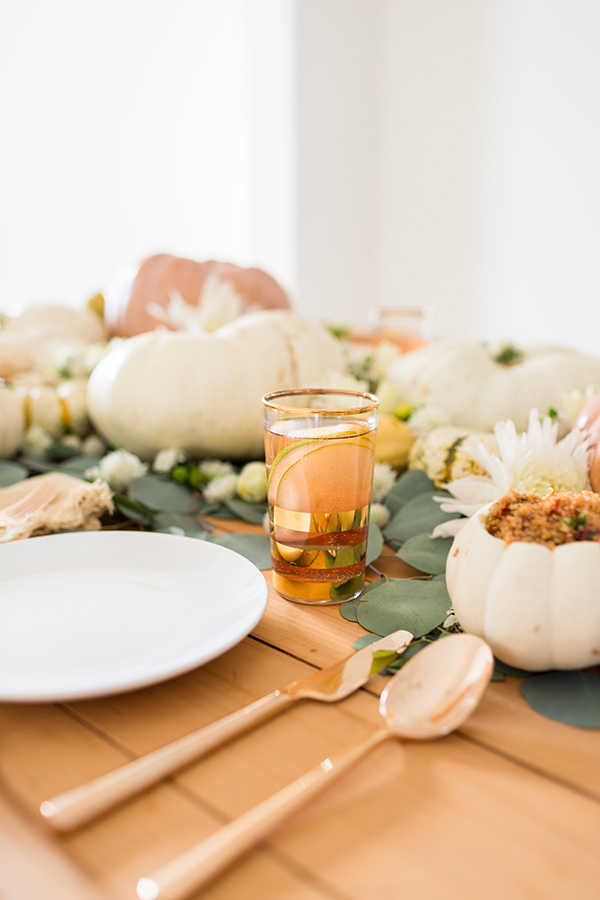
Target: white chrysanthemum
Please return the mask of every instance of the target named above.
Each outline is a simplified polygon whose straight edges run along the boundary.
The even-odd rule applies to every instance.
[[[206,459],[199,464],[199,468],[202,474],[209,480],[213,478],[234,473],[234,468],[231,463],[215,459]]]
[[[135,455],[123,449],[119,449],[108,454],[102,458],[98,466],[88,470],[83,474],[87,480],[98,477],[107,482],[112,489],[116,491],[126,490],[131,481],[146,474],[149,466],[144,463]]]
[[[81,438],[75,434],[65,434],[59,441],[60,445],[64,446],[76,451],[80,451],[82,444]]]
[[[550,490],[580,492],[589,486],[588,475],[589,451],[587,434],[578,430],[573,431],[558,442],[558,423],[547,417],[540,421],[537,409],[533,409],[530,413],[527,433],[518,434],[512,420],[497,423],[494,430],[498,445],[499,457],[492,455],[480,441],[472,437],[462,447],[490,476],[468,476],[449,483],[446,487],[453,499],[437,498],[443,511],[460,513],[470,517],[484,506],[514,489],[522,493],[533,492],[545,496]],[[439,525],[433,532],[434,537],[449,536],[457,533],[465,522],[463,518]]]
[[[437,428],[449,426],[451,423],[451,418],[447,411],[439,407],[424,405],[414,411],[407,422],[416,437],[423,437],[431,431]]]
[[[81,446],[81,451],[84,456],[93,456],[102,457],[106,452],[107,448],[103,441],[96,435],[92,434],[84,439]]]
[[[168,473],[178,464],[184,462],[187,458],[187,454],[182,450],[178,448],[167,448],[160,451],[156,456],[152,467],[155,472],[164,474]]]
[[[51,434],[39,424],[33,424],[24,434],[21,444],[22,451],[27,455],[38,458],[44,456],[45,452],[53,444],[53,438]]]
[[[373,478],[372,501],[379,504],[387,495],[393,486],[396,480],[396,474],[389,464],[385,463],[376,462],[374,466]]]
[[[237,494],[243,499],[250,502],[263,502],[267,496],[267,473],[265,463],[260,461],[253,461],[244,466],[237,478],[236,485]]]
[[[208,485],[203,489],[203,495],[206,500],[213,502],[219,502],[233,498],[236,492],[236,487],[237,477],[234,471],[228,474],[219,475],[211,479]]]
[[[157,303],[148,304],[148,312],[157,320],[176,330],[212,332],[229,323],[243,313],[243,301],[231,283],[215,274],[211,274],[204,280],[198,304],[187,303],[178,291],[174,290],[169,293],[169,304],[166,310]],[[245,311],[251,311],[248,306]]]
[[[372,503],[370,509],[370,521],[380,528],[384,528],[391,516],[390,512],[383,504],[377,503]]]

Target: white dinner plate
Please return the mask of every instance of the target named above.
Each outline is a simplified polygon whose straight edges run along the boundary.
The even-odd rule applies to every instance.
[[[155,683],[195,668],[219,656],[242,640],[256,625],[265,611],[268,591],[265,579],[257,568],[241,556],[221,546],[186,537],[152,533],[99,531],[37,537],[0,545],[0,701],[43,702],[80,699],[126,691]]]

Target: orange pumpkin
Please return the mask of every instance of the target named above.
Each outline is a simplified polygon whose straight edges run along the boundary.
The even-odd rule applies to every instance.
[[[590,468],[590,480],[593,491],[600,493],[600,394],[597,394],[588,402],[580,414],[575,423],[575,427],[586,431],[590,434],[593,453]]]
[[[130,337],[143,332],[151,331],[165,324],[148,309],[158,305],[167,311],[173,291],[179,293],[187,304],[199,306],[205,280],[212,276],[228,283],[240,298],[242,311],[291,307],[289,297],[280,285],[268,273],[256,268],[243,268],[231,263],[213,261],[199,262],[166,254],[158,254],[145,259],[139,266],[135,266],[121,272],[107,293],[104,311],[105,323],[111,334],[123,337]]]

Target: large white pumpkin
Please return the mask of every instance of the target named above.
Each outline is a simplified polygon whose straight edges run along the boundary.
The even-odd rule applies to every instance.
[[[600,660],[600,542],[582,541],[563,544],[551,549],[541,544],[522,542],[505,543],[487,531],[485,521],[489,507],[485,507],[468,521],[455,538],[448,557],[446,572],[447,584],[454,610],[463,629],[486,639],[497,657],[509,665],[533,671],[553,669],[575,669],[598,664]]]
[[[184,449],[194,456],[242,459],[262,456],[264,452],[261,396],[270,391],[313,386],[327,373],[344,370],[345,362],[340,343],[322,327],[288,311],[262,311],[246,315],[213,333],[152,331],[123,341],[94,368],[88,386],[88,413],[98,432],[110,443],[129,450],[144,459],[152,459],[160,449],[174,447]]]
[[[400,402],[416,406],[426,404],[443,408],[451,417],[451,424],[483,431],[491,430],[498,420],[513,419],[517,430],[527,430],[529,410],[535,407],[544,414],[551,407],[560,408],[563,393],[576,389],[583,391],[590,385],[600,391],[600,359],[572,349],[557,347],[534,347],[523,352],[522,361],[508,364],[498,363],[490,350],[483,345],[465,342],[443,341],[402,355],[392,363],[385,378],[397,388]]]

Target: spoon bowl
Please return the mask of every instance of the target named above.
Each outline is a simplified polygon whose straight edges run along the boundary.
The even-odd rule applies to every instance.
[[[493,655],[489,646],[478,636],[467,634],[457,634],[440,639],[409,659],[390,681],[382,693],[379,710],[388,729],[399,737],[417,740],[431,740],[445,735],[460,727],[479,703],[488,685],[493,669]]]

